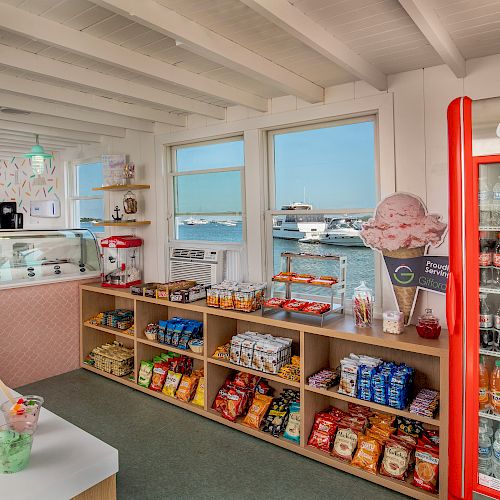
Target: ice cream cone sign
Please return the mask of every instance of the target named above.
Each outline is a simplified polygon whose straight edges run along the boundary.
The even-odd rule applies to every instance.
[[[375,216],[364,223],[360,235],[365,245],[382,253],[390,276],[395,299],[400,311],[404,313],[405,325],[409,324],[414,308],[419,288],[425,288],[443,293],[443,280],[446,281],[448,270],[447,257],[426,257],[426,252],[430,246],[437,247],[442,243],[447,229],[447,224],[441,221],[441,216],[436,214],[429,214],[425,205],[421,199],[413,194],[399,192],[390,195],[380,201],[376,208]],[[427,285],[430,278],[431,286]],[[429,279],[424,276],[427,272]]]

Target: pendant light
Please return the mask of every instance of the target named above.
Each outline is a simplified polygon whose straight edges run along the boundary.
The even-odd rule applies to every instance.
[[[39,138],[38,134],[35,135],[36,143],[31,149],[30,153],[24,155],[24,157],[30,159],[31,164],[32,168],[32,172],[36,177],[40,176],[44,173],[45,163],[44,165],[45,159],[51,160],[53,157],[53,155],[45,152],[44,148],[39,143]]]

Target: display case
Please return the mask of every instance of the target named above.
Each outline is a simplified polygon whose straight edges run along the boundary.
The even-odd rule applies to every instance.
[[[100,263],[98,246],[94,235],[87,229],[66,229],[64,230],[0,230],[0,289],[18,286],[85,278],[98,277],[100,273]]]

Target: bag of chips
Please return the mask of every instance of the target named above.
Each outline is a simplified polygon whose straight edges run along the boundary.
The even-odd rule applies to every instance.
[[[271,434],[275,437],[279,437],[279,434],[283,431],[286,426],[288,418],[289,406],[290,402],[282,396],[278,396],[280,397],[273,399],[270,409],[264,423],[263,431]]]
[[[182,377],[182,374],[171,371],[168,371],[162,393],[168,396],[174,397],[178,386]]]
[[[309,437],[307,444],[325,452],[329,453],[331,446],[331,436],[326,432],[321,431],[313,429]],[[335,427],[336,430],[336,424]]]
[[[255,393],[253,401],[247,414],[242,423],[247,426],[252,428],[259,429],[262,421],[272,401],[272,397],[259,393]]]
[[[243,387],[248,388],[254,390],[261,378],[258,376],[243,372],[238,372],[235,376],[233,380],[233,384],[238,387]]]
[[[436,493],[437,489],[439,469],[439,452],[436,447],[428,445],[418,445],[415,454],[415,468],[414,472],[413,485],[423,489],[431,493]]]
[[[154,363],[151,380],[150,389],[160,392],[162,389],[167,375],[168,367],[163,361],[158,363]]]
[[[289,410],[289,416],[287,424],[284,433],[283,437],[293,442],[300,443],[300,404],[296,402],[291,402]]]
[[[196,390],[199,378],[195,375],[183,375],[175,395],[177,399],[186,402],[190,401],[194,395]]]
[[[345,461],[351,461],[357,446],[358,440],[358,431],[352,429],[349,425],[343,424],[339,424],[336,434],[331,455]]]
[[[402,480],[406,478],[409,468],[412,452],[411,446],[404,443],[399,440],[391,438],[385,443],[384,453],[380,469],[381,474],[395,479]]]
[[[143,387],[148,388],[150,384],[154,365],[151,361],[142,360],[141,363],[139,372],[138,377],[138,385]]]
[[[202,407],[204,407],[205,378],[200,376],[196,390],[195,396],[194,397],[192,403]]]
[[[358,447],[351,464],[373,474],[377,473],[378,462],[382,452],[382,445],[378,439],[363,435],[358,436]]]
[[[248,399],[248,390],[241,388],[234,388],[232,387],[227,390],[225,397],[225,401],[223,405],[221,405],[221,415],[228,420],[235,422],[238,416],[242,415],[246,407]]]
[[[405,434],[409,435],[418,439],[422,434],[424,430],[423,426],[420,422],[410,419],[404,417],[398,416],[397,421],[398,434]]]

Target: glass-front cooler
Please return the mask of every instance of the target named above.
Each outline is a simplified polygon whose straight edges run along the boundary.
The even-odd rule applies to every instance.
[[[472,467],[479,487],[475,491],[485,487],[500,494],[500,156],[473,157],[473,170],[477,177],[478,204],[479,300],[479,332],[476,355],[476,366],[472,368],[478,385],[477,396],[477,427],[473,437],[477,437],[477,455]]]
[[[96,277],[100,276],[100,261],[98,245],[94,236],[88,229],[69,229],[67,230],[0,230],[0,288],[8,288],[25,285],[85,278]]]

